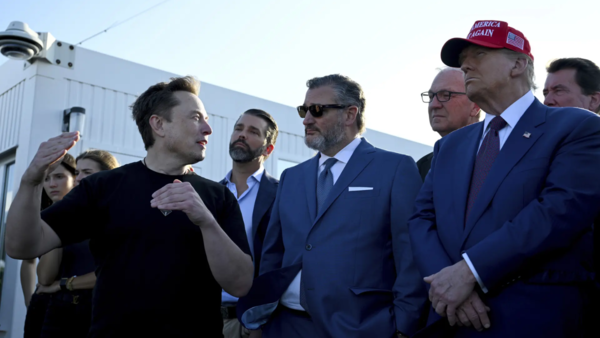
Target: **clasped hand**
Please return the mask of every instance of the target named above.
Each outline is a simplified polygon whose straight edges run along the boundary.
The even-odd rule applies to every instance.
[[[187,215],[191,222],[201,227],[207,224],[214,219],[212,215],[209,211],[196,191],[189,182],[182,182],[176,179],[173,183],[166,185],[152,194],[153,199],[150,202],[152,208],[157,208],[163,210],[178,210],[183,211]]]
[[[476,280],[465,261],[464,260],[443,269],[437,273],[424,278],[424,281],[430,284],[429,298],[435,311],[440,315],[448,318],[448,322],[452,326],[456,324],[469,326],[473,325],[477,330],[482,330],[482,327],[489,328],[490,324],[487,314],[489,310],[474,290]]]

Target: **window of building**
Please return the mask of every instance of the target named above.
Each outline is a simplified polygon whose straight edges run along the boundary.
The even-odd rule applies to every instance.
[[[5,267],[6,254],[4,245],[5,227],[8,210],[9,209],[14,196],[14,190],[13,186],[14,180],[14,161],[0,166],[0,171],[0,220],[0,303],[2,299],[1,289],[2,290]]]

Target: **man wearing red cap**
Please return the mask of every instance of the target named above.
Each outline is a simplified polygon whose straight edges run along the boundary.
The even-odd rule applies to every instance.
[[[409,223],[415,258],[425,281],[430,284],[429,297],[433,304],[428,327],[419,333],[423,338],[436,335],[463,337],[479,336],[494,337],[582,337],[585,333],[581,319],[588,304],[592,285],[592,222],[600,207],[600,181],[595,178],[600,169],[600,118],[591,112],[572,108],[553,108],[542,105],[533,95],[533,57],[529,43],[522,33],[502,21],[476,21],[466,39],[451,39],[443,47],[441,55],[445,65],[461,68],[465,74],[465,90],[469,99],[486,112],[485,120],[453,132],[436,143],[431,170],[416,200],[416,212]]]

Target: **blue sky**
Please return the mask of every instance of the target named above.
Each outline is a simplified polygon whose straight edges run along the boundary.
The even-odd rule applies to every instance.
[[[421,102],[419,94],[428,89],[437,69],[443,66],[438,55],[445,41],[453,37],[465,37],[476,20],[501,20],[522,31],[531,42],[535,63],[538,86],[543,87],[546,63],[555,58],[579,56],[600,62],[600,39],[597,22],[600,3],[596,1],[450,1],[312,0],[297,1],[241,0],[221,1],[172,0],[155,9],[84,43],[82,47],[175,73],[195,75],[203,81],[292,106],[302,104],[306,90],[305,81],[311,77],[337,73],[348,75],[362,85],[367,97],[367,127],[431,145],[439,138],[429,127],[426,104]],[[59,40],[76,43],[157,3],[162,0],[94,1],[58,0],[52,1],[0,0],[0,30],[4,30],[11,21],[25,21],[33,30],[50,32]],[[535,94],[541,98],[541,88]]]

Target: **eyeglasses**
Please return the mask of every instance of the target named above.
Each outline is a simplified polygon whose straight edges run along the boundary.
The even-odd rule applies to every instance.
[[[422,101],[425,103],[429,103],[433,100],[434,96],[437,97],[438,101],[441,102],[445,102],[449,101],[452,97],[452,95],[466,95],[466,93],[462,92],[455,92],[444,90],[439,91],[434,93],[432,92],[425,92],[421,93]]]
[[[307,112],[310,112],[312,116],[316,118],[320,117],[324,114],[324,110],[330,108],[341,109],[346,108],[351,106],[349,105],[340,105],[336,104],[322,105],[315,104],[308,107],[303,106],[299,106],[298,105],[297,110],[301,118],[305,118]]]

